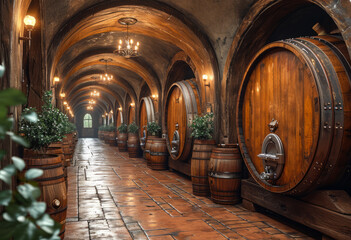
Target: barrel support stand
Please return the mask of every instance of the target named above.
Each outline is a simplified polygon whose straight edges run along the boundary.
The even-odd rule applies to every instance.
[[[182,161],[178,161],[174,160],[170,157],[169,156],[168,161],[169,168],[180,172],[188,176],[191,176],[191,166],[190,162]]]
[[[321,190],[315,191],[305,197],[299,198],[270,192],[264,189],[256,183],[249,179],[250,180],[242,180],[241,192],[241,196],[243,199],[243,206],[251,211],[255,211],[256,205],[260,206],[294,221],[316,230],[327,236],[337,239],[348,239],[351,235],[351,198],[344,190]],[[323,239],[328,239],[327,237]]]

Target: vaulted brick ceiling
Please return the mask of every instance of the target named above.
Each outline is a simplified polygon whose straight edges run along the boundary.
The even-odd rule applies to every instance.
[[[193,22],[189,20],[181,13],[163,4],[150,6],[138,1],[129,1],[137,3],[136,5],[123,5],[123,1],[108,1],[103,3],[99,3],[87,8],[83,7],[72,16],[66,18],[56,31],[49,29],[47,38],[52,40],[48,42],[48,67],[50,80],[55,76],[59,76],[62,80],[58,88],[59,92],[65,92],[69,97],[72,106],[75,110],[77,106],[86,106],[88,98],[77,97],[88,92],[92,89],[99,88],[103,93],[105,98],[110,99],[109,103],[121,105],[127,93],[133,101],[137,103],[142,86],[147,85],[151,94],[161,95],[168,67],[172,58],[177,52],[184,51],[192,60],[200,73],[205,70],[213,74],[213,67],[211,61],[213,57],[208,39]],[[127,59],[112,53],[117,48],[118,40],[125,36],[126,27],[118,23],[118,19],[131,16],[139,21],[129,28],[132,38],[141,43],[139,57]],[[96,77],[105,71],[105,64],[101,60],[111,57],[112,61],[107,64],[108,72],[114,75],[114,81],[108,85],[101,83]],[[108,100],[103,102],[107,104]]]

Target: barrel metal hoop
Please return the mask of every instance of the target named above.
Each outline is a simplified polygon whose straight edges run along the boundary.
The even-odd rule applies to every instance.
[[[62,178],[63,180],[64,176],[63,174],[55,177],[47,178],[42,178],[34,179],[39,182],[50,181],[57,180]]]
[[[210,177],[222,179],[241,179],[242,175],[242,173],[240,172],[211,172],[208,174],[209,176]]]
[[[65,207],[61,209],[54,212],[51,212],[50,215],[57,214],[63,212],[67,210],[67,207]]]
[[[150,155],[153,156],[168,156],[169,154],[168,153],[160,152],[151,152],[150,150]]]
[[[62,163],[59,164],[46,166],[30,166],[33,167],[38,168],[44,170],[53,169],[62,167]]]

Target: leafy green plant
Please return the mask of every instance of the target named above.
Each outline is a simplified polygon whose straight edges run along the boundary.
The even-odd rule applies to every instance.
[[[152,121],[154,122],[148,122],[147,125],[147,130],[149,134],[154,135],[159,135],[161,131],[161,128],[156,121]]]
[[[116,129],[120,132],[118,133],[127,133],[128,129],[128,128],[127,124],[123,123]]]
[[[72,133],[76,131],[76,125],[73,123],[68,121],[68,117],[67,116],[67,121],[66,121],[62,124],[64,125],[63,128],[63,134],[68,134]]]
[[[105,131],[105,127],[107,126],[104,125],[100,125],[102,126],[99,126],[98,130],[101,131]]]
[[[128,133],[138,133],[139,127],[135,124],[137,123],[133,122],[129,125],[128,126]]]
[[[36,150],[42,150],[49,145],[54,142],[62,141],[65,134],[67,134],[70,129],[68,117],[58,109],[53,107],[51,103],[52,95],[52,91],[48,91],[44,93],[43,99],[44,103],[42,110],[42,112],[38,114],[38,121],[34,122],[31,122],[26,119],[22,119],[20,123],[20,131],[28,141],[30,144],[30,148]],[[28,114],[37,113],[37,110],[34,108],[27,108],[23,110],[23,114]]]
[[[5,207],[0,224],[0,239],[16,239],[35,240],[39,239],[54,240],[59,240],[60,224],[56,223],[49,215],[45,213],[46,207],[46,203],[37,201],[41,193],[39,188],[34,185],[36,183],[32,180],[44,174],[42,170],[33,168],[25,172],[23,179],[19,178],[19,183],[14,190],[4,190],[0,191],[0,206]],[[7,89],[0,92],[0,141],[4,141],[6,135],[19,144],[28,147],[28,142],[21,137],[12,132],[13,119],[8,117],[8,107],[26,103],[26,97],[19,91],[15,89]],[[20,157],[12,156],[12,163],[0,169],[0,179],[11,187],[13,177],[18,176],[25,168],[25,163]],[[22,118],[31,123],[36,123],[37,119],[37,115],[32,112],[22,114]],[[6,154],[3,150],[0,154],[0,160],[2,160]]]
[[[192,131],[191,136],[192,136],[196,139],[204,139],[202,140],[208,139],[212,139],[212,135],[214,131],[213,113],[208,113],[202,116],[196,116],[191,125]]]
[[[116,131],[116,127],[112,125],[109,125],[105,127],[105,131],[109,132],[113,132]]]

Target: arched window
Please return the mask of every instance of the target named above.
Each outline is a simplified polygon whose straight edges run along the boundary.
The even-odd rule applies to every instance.
[[[89,113],[85,114],[85,115],[83,119],[83,127],[86,128],[92,128],[92,118],[90,114]]]

